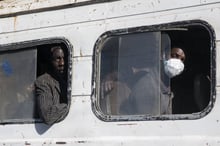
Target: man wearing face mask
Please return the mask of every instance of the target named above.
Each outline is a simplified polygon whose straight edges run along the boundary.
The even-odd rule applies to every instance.
[[[163,70],[165,75],[164,75],[165,77],[161,80],[163,80],[163,84],[161,84],[161,91],[165,93],[163,94],[161,94],[161,100],[163,107],[160,109],[164,110],[160,113],[165,114],[171,114],[172,112],[172,106],[173,94],[171,90],[170,92],[170,87],[166,85],[166,79],[169,80],[174,77],[179,75],[183,72],[184,68],[185,54],[183,50],[179,47],[173,47],[171,50],[171,52],[169,58],[166,60],[164,60],[164,66]],[[163,72],[161,73],[162,75],[163,73]],[[170,93],[170,98],[169,96]]]
[[[184,64],[183,64],[185,60],[185,54],[183,50],[181,48],[177,47],[173,47],[171,51],[171,58],[167,60],[164,61],[164,70],[167,75],[171,78],[180,74],[181,74],[184,69]]]

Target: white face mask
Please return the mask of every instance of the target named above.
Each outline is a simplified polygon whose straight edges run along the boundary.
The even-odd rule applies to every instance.
[[[164,69],[166,74],[171,78],[180,74],[181,74],[184,69],[184,65],[182,61],[180,59],[172,58],[171,59],[164,61]]]

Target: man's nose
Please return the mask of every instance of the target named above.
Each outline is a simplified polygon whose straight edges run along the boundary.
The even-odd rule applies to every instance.
[[[61,60],[60,58],[59,65],[64,65],[64,59],[62,58]]]

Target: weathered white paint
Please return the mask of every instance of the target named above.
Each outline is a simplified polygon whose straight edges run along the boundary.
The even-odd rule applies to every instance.
[[[217,19],[220,18],[220,0],[186,0],[182,1],[178,0],[122,0],[113,2],[95,4],[50,11],[45,11],[38,13],[30,13],[22,15],[0,18],[0,43],[1,45],[54,37],[65,37],[73,46],[73,58],[72,101],[70,111],[67,117],[61,122],[54,125],[50,128],[41,123],[29,124],[18,124],[0,125],[0,145],[54,145],[57,143],[61,145],[82,145],[97,146],[101,145],[128,146],[139,145],[162,146],[220,146],[220,140],[220,79],[219,53],[220,45],[220,21]],[[214,29],[216,35],[217,67],[217,92],[215,105],[211,112],[203,118],[196,120],[143,121],[141,122],[105,122],[98,119],[92,111],[91,104],[91,87],[92,59],[93,49],[96,41],[100,35],[107,31],[131,27],[152,25],[196,19],[207,21]],[[5,14],[36,9],[53,6],[70,4],[84,1],[64,0],[11,0],[9,1],[0,1],[0,17]]]
[[[91,1],[92,0],[3,0],[1,1],[0,2],[0,14],[9,14],[13,13],[22,12],[33,10],[38,10],[44,8],[48,8],[53,7],[66,5],[73,4],[77,4],[79,3]]]

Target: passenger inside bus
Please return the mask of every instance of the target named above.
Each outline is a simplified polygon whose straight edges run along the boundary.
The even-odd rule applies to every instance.
[[[158,104],[156,96],[157,92],[157,88],[154,88],[156,85],[155,79],[153,78],[153,74],[156,74],[155,69],[151,68],[151,64],[155,61],[151,59],[149,60],[150,56],[147,56],[149,52],[145,52],[146,48],[143,48],[138,51],[138,49],[132,50],[134,52],[129,52],[129,50],[125,50],[127,54],[131,54],[136,57],[129,58],[127,61],[126,70],[125,80],[121,81],[118,77],[123,76],[116,71],[111,72],[104,77],[102,84],[102,96],[103,100],[109,99],[110,105],[106,104],[106,109],[102,109],[106,112],[114,115],[123,114],[127,115],[136,114],[143,114],[158,115]],[[173,47],[171,50],[170,59],[166,60],[164,64],[164,70],[167,75],[171,78],[178,75],[182,72],[184,68],[185,54],[181,48],[177,47]],[[159,114],[172,114],[172,100],[173,96],[169,89],[161,81],[161,102]]]
[[[67,88],[64,71],[65,62],[64,59],[64,52],[62,47],[60,46],[52,46],[50,50],[50,63],[49,70],[45,73],[43,75],[39,76],[35,82],[35,86],[37,102],[37,109],[39,113],[40,117],[46,124],[51,125],[62,120],[67,114],[68,113],[67,94]]]

